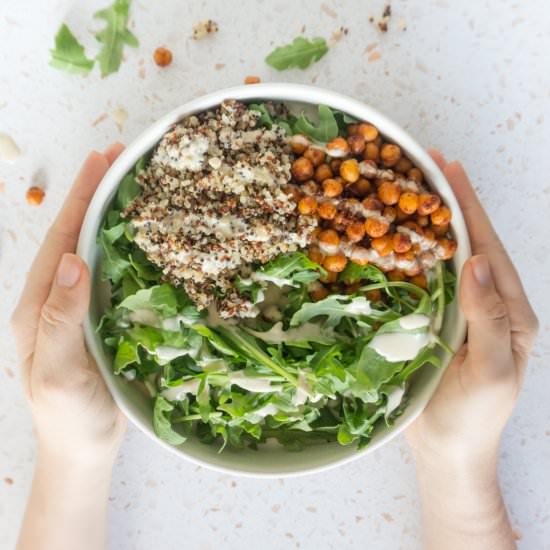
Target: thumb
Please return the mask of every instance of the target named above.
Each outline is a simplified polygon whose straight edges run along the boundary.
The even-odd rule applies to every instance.
[[[475,255],[464,265],[460,289],[460,300],[463,311],[468,322],[468,351],[475,363],[484,368],[490,365],[501,366],[506,365],[510,354],[510,322],[506,306],[496,288],[487,256],[483,255]]]
[[[89,305],[90,293],[90,276],[86,265],[77,255],[65,253],[61,259],[48,297],[42,308],[39,329],[39,335],[47,341],[47,346],[52,350],[61,348],[65,354],[70,347],[75,348],[74,344],[78,344],[74,352],[84,350],[81,325]],[[46,351],[43,346],[40,351]]]

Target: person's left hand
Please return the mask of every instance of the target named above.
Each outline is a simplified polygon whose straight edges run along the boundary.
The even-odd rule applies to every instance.
[[[39,454],[79,461],[88,464],[114,459],[125,430],[126,420],[114,403],[93,359],[86,350],[81,324],[88,309],[90,296],[90,275],[86,264],[74,254],[82,222],[89,203],[97,187],[110,166],[123,149],[122,145],[114,144],[104,154],[92,151],[86,160],[57,218],[49,230],[31,268],[20,300],[11,320],[17,346],[25,395],[29,402],[37,434]]]

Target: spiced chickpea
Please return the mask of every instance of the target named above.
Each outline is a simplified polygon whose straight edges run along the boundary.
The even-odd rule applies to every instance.
[[[374,126],[370,124],[366,123],[360,123],[357,129],[357,133],[362,136],[365,142],[373,142],[378,138],[379,134],[378,129]]]
[[[418,206],[418,196],[416,193],[409,191],[404,191],[399,198],[399,208],[404,212],[409,215],[413,214],[417,210]]]
[[[337,211],[336,206],[330,202],[326,201],[321,203],[318,207],[317,212],[320,218],[327,220],[333,220],[336,215]]]
[[[387,234],[381,237],[372,239],[371,243],[371,247],[381,256],[386,256],[393,252],[393,241],[391,235]]]
[[[393,244],[393,249],[398,253],[404,253],[410,250],[412,246],[412,243],[409,235],[399,232],[394,233],[392,238]]]
[[[342,253],[337,253],[337,254],[325,257],[322,264],[325,269],[330,272],[340,273],[345,269],[347,262],[346,256]]]
[[[317,287],[309,292],[310,298],[315,302],[322,300],[327,297],[329,293],[328,289],[325,286],[321,285]]]
[[[342,160],[338,159],[332,159],[331,161],[330,159],[329,165],[334,175],[339,173],[339,169],[342,162]]]
[[[312,215],[316,213],[317,207],[317,201],[315,197],[311,196],[306,196],[299,200],[298,209],[301,215]]]
[[[410,282],[415,285],[421,288],[426,289],[428,288],[427,280],[425,274],[421,273],[413,276],[410,278]]]
[[[303,194],[308,195],[315,195],[319,193],[320,191],[319,185],[313,180],[309,180],[302,184],[301,188],[300,188]]]
[[[362,285],[358,282],[354,283],[346,286],[344,291],[346,295],[356,294],[359,290],[361,286]]]
[[[314,172],[314,168],[311,160],[305,157],[300,157],[292,163],[291,170],[292,176],[298,181],[304,181],[308,180],[312,177]]]
[[[299,187],[295,185],[290,184],[286,186],[283,189],[285,193],[286,194],[291,197],[294,202],[298,203],[302,196],[302,194]]]
[[[365,144],[366,146],[365,139],[360,134],[356,134],[348,137],[348,143],[350,150],[353,155],[361,155],[365,149]]]
[[[365,234],[365,224],[360,222],[355,222],[346,227],[346,234],[350,242],[354,243],[360,241],[364,238]]]
[[[360,197],[364,197],[368,195],[372,189],[370,181],[364,178],[360,178],[349,188],[353,193]]]
[[[388,279],[391,281],[404,281],[406,277],[402,270],[397,269],[394,269],[388,273]]]
[[[327,284],[331,284],[335,283],[338,279],[338,273],[336,272],[326,271],[325,274],[320,276],[319,280],[323,283]]]
[[[358,131],[359,124],[348,124],[347,127],[347,132],[348,136],[352,136],[357,135]]]
[[[442,238],[437,241],[438,243],[438,256],[443,260],[447,260],[451,259],[454,255],[456,251],[457,247],[457,242],[446,238]]]
[[[412,163],[409,159],[405,157],[401,157],[394,167],[395,171],[399,172],[403,174],[407,174],[408,171],[413,168],[413,164]]]
[[[421,184],[423,180],[423,174],[421,170],[415,167],[412,167],[407,173],[408,178],[414,181],[418,184]]]
[[[380,158],[380,151],[379,146],[371,142],[367,142],[363,154],[363,158],[366,160],[370,160],[376,162],[378,162]]]
[[[333,173],[329,165],[324,163],[316,167],[314,174],[314,179],[319,183],[323,182],[324,180],[332,177]]]
[[[430,227],[426,227],[422,229],[422,233],[424,238],[431,241],[435,241],[436,239],[436,237],[434,232]]]
[[[380,154],[381,159],[385,166],[389,167],[393,167],[400,160],[401,156],[401,150],[399,146],[390,143],[386,143],[381,147]]]
[[[338,251],[338,247],[340,243],[340,238],[338,234],[335,230],[331,229],[327,229],[320,232],[318,239],[321,250],[329,254],[333,254]]]
[[[358,265],[363,266],[368,264],[368,256],[369,254],[368,249],[363,246],[357,245],[353,247],[352,252],[350,258],[352,262]]]
[[[378,211],[382,211],[384,207],[383,203],[377,198],[370,196],[369,196],[362,201],[362,206],[367,210],[373,211],[377,210]]]
[[[341,177],[347,182],[353,183],[359,180],[360,174],[359,165],[356,159],[348,159],[343,161],[339,168],[339,172]]]
[[[371,217],[365,221],[365,230],[368,236],[372,238],[376,238],[381,237],[387,233],[389,229],[389,223],[382,219]]]
[[[424,216],[430,215],[433,212],[438,209],[441,204],[441,200],[439,196],[435,194],[429,193],[419,194],[418,202],[418,206],[417,211],[419,215]]]
[[[315,245],[311,245],[308,250],[308,256],[310,260],[318,264],[321,264],[323,260],[324,256],[319,247],[319,246]]]
[[[349,153],[349,146],[346,140],[342,137],[338,136],[326,144],[326,149],[327,153],[330,157],[337,158],[341,158],[347,156]]]
[[[394,222],[396,219],[397,214],[397,210],[395,207],[391,206],[385,206],[383,210],[383,215],[390,224]]]
[[[289,140],[292,152],[296,154],[303,154],[306,150],[311,144],[311,141],[307,137],[302,134],[296,134],[291,136]]]
[[[451,220],[452,215],[450,210],[447,206],[442,206],[430,214],[431,221],[433,225],[449,224]]]
[[[325,158],[325,152],[317,147],[312,146],[307,149],[303,154],[304,157],[310,160],[313,166],[316,167],[320,166],[324,162]]]
[[[446,224],[433,225],[432,224],[431,229],[436,236],[439,237],[443,237],[447,235],[449,230],[449,225],[448,223]]]
[[[429,221],[430,221],[428,216],[418,216],[416,217],[416,221],[421,227],[425,227],[429,225]]]
[[[398,206],[396,208],[396,221],[399,222],[407,221],[410,217],[410,215],[405,212]]]
[[[343,186],[340,181],[332,178],[329,178],[322,181],[323,193],[326,197],[336,197],[342,194],[343,190]]]
[[[373,289],[366,292],[366,296],[369,301],[374,303],[382,301],[382,293],[380,289]]]
[[[383,181],[378,188],[377,193],[380,200],[386,205],[392,205],[397,204],[400,198],[401,190],[400,186],[396,183],[391,181]]]

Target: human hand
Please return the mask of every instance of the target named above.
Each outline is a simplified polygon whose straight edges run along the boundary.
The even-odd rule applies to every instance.
[[[447,178],[461,207],[468,228],[474,256],[464,265],[459,292],[460,304],[468,323],[468,340],[458,352],[447,369],[435,394],[425,410],[406,432],[407,438],[417,458],[426,459],[431,463],[443,462],[465,465],[476,465],[496,456],[501,435],[506,423],[512,412],[523,381],[528,358],[536,336],[538,325],[537,319],[529,303],[517,272],[489,220],[461,164],[457,161],[447,164],[440,152],[433,151],[432,156]]]
[[[63,459],[67,457],[82,464],[94,464],[114,460],[125,429],[126,419],[114,404],[93,359],[86,350],[81,324],[88,309],[90,296],[90,275],[86,264],[74,254],[81,225],[88,205],[98,185],[110,166],[123,149],[122,145],[114,144],[104,154],[93,152],[87,158],[57,218],[51,227],[32,265],[20,300],[11,320],[20,361],[24,391],[30,405],[38,440],[39,455]]]

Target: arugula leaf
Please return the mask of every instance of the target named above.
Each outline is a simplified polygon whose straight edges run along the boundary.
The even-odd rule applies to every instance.
[[[296,252],[291,254],[281,254],[258,270],[253,273],[251,277],[253,280],[271,282],[279,286],[297,286],[297,284],[307,284],[319,278],[325,271],[320,265],[310,260],[307,256],[300,252]]]
[[[125,258],[117,248],[115,248],[104,230],[102,230],[99,235],[98,240],[103,252],[102,259],[102,280],[110,280],[114,283],[119,283],[131,265],[129,261]]]
[[[295,133],[301,133],[307,135],[317,142],[326,143],[338,136],[339,130],[337,122],[331,109],[325,105],[318,105],[319,126],[316,126],[302,113],[294,125],[293,129]]]
[[[179,445],[186,441],[186,438],[174,430],[171,425],[170,414],[174,409],[174,405],[158,394],[155,400],[153,415],[153,426],[155,433],[159,438],[168,443],[174,445]]]
[[[358,383],[364,388],[371,390],[376,390],[385,382],[389,380],[402,369],[405,363],[404,361],[396,362],[391,362],[380,355],[372,348],[368,346],[364,346],[360,356],[352,372]]]
[[[296,68],[305,69],[314,62],[318,61],[328,52],[328,48],[325,38],[317,37],[310,40],[303,37],[296,37],[292,43],[277,48],[265,58],[266,63],[280,71],[291,68]]]
[[[140,195],[141,189],[135,178],[134,172],[132,171],[123,178],[118,188],[116,199],[117,206],[122,210],[124,210],[129,206],[133,199]]]
[[[106,241],[111,244],[117,240],[124,235],[126,228],[127,223],[123,221],[114,226],[109,229],[102,229]]]
[[[252,281],[251,279],[244,279],[238,275],[233,283],[237,289],[242,294],[248,294],[251,298],[252,303],[256,304],[264,300],[264,288],[260,283]]]
[[[261,104],[252,103],[248,105],[248,109],[256,111],[260,113],[260,123],[266,128],[270,129],[274,123],[273,117],[272,116],[265,104],[261,103]]]
[[[84,48],[77,40],[66,24],[62,24],[55,37],[55,48],[50,51],[51,55],[50,66],[71,73],[88,74],[94,66],[94,61],[86,57]]]
[[[345,269],[339,275],[338,280],[348,285],[358,282],[362,280],[367,280],[375,282],[386,282],[387,278],[381,270],[373,265],[369,264],[362,266],[354,262],[348,262]]]
[[[115,374],[119,374],[124,368],[131,364],[135,363],[139,363],[140,360],[137,348],[137,345],[127,340],[122,340],[119,345],[116,353],[113,366]]]
[[[153,310],[166,317],[170,317],[176,315],[178,311],[178,302],[176,294],[172,286],[166,283],[161,285],[157,285],[144,289],[140,290],[135,294],[126,298],[120,303],[118,307],[122,307],[134,311],[145,309]]]
[[[125,44],[131,47],[138,47],[139,43],[137,39],[127,27],[129,14],[130,0],[115,0],[111,6],[95,13],[93,17],[105,20],[106,26],[103,30],[96,34],[96,39],[103,45],[96,58],[99,63],[102,77],[118,71],[122,60],[123,48]]]

